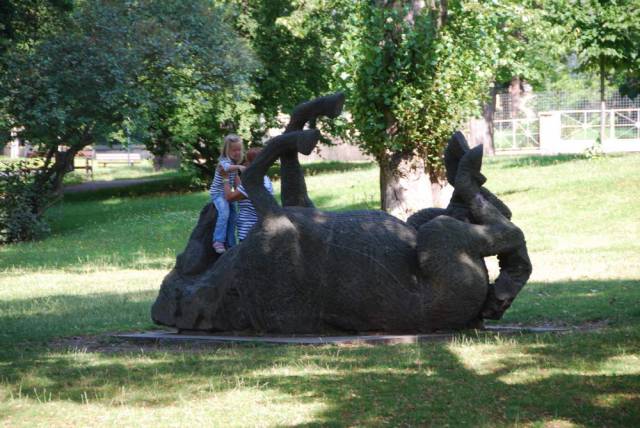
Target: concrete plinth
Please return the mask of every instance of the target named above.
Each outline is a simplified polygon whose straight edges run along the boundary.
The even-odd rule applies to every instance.
[[[336,336],[248,336],[220,334],[206,334],[199,332],[155,331],[139,333],[117,334],[113,337],[134,342],[153,342],[204,343],[234,344],[249,343],[292,345],[323,345],[327,344],[342,345],[365,344],[407,344],[448,339],[454,337],[456,333],[451,332],[411,335],[374,334],[366,335]],[[568,332],[570,328],[545,327],[506,326],[488,326],[483,330],[477,330],[480,332],[506,334],[533,333],[555,333]]]

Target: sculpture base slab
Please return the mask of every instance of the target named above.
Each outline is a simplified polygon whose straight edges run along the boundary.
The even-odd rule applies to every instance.
[[[383,334],[336,336],[315,336],[311,335],[289,336],[248,336],[225,334],[209,334],[204,332],[188,331],[172,331],[161,330],[139,333],[117,334],[112,336],[122,340],[137,342],[165,342],[184,343],[239,344],[243,343],[254,344],[307,345],[322,345],[326,344],[341,345],[376,344],[409,344],[446,339],[454,337],[458,333],[452,332],[413,335],[409,334],[399,335]],[[557,327],[535,327],[499,325],[492,325],[476,331],[482,332],[506,334],[533,333],[556,333],[569,332],[571,328]]]

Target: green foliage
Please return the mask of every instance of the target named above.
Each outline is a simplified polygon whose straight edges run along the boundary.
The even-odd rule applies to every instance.
[[[635,99],[640,93],[640,64],[638,64],[637,69],[639,71],[632,71],[622,78],[619,89],[621,94],[627,96],[632,99]]]
[[[257,97],[252,102],[256,113],[262,121],[255,121],[252,125],[254,139],[258,140],[268,127],[282,126],[276,122],[278,113],[291,111],[298,103],[327,93],[331,79],[331,70],[333,50],[340,37],[345,13],[342,0],[314,0],[310,1],[294,0],[227,0],[221,2],[232,6],[232,14],[228,18],[247,40],[262,65],[254,77],[253,83]]]
[[[491,27],[492,22],[482,5],[472,2],[450,2],[446,22],[440,23],[438,13],[425,8],[408,19],[409,9],[400,5],[382,7],[368,2],[359,2],[351,22],[351,32],[347,35],[337,56],[336,74],[339,78],[338,85],[346,88],[349,112],[353,115],[352,127],[348,130],[365,151],[382,163],[386,162],[391,153],[416,153],[426,159],[432,170],[441,168],[441,154],[447,139],[469,114],[475,112],[491,78],[496,44],[485,30]]]
[[[246,140],[250,139],[251,131],[251,126],[255,118],[252,106],[249,100],[252,92],[247,88],[246,97],[232,93],[235,88],[225,92],[221,91],[216,93],[206,94],[185,95],[178,98],[174,114],[168,124],[168,129],[172,136],[172,147],[180,154],[184,167],[190,170],[204,184],[208,184],[212,178],[220,153],[220,149],[224,135],[232,132],[241,136]]]
[[[104,2],[93,2],[85,4],[74,13],[73,20],[64,30],[37,44],[32,50],[24,51],[18,50],[10,52],[4,57],[7,72],[2,75],[2,93],[5,107],[12,120],[11,126],[19,129],[19,136],[46,151],[53,153],[59,144],[64,144],[77,150],[94,141],[108,140],[110,134],[115,131],[138,94],[135,88],[135,75],[139,73],[141,66],[140,58],[133,54],[128,46],[128,31],[133,20],[123,7],[108,5]]]
[[[513,77],[518,77],[539,88],[558,79],[563,70],[562,61],[567,52],[567,46],[561,42],[563,31],[562,27],[553,24],[548,16],[548,12],[535,0],[516,1],[512,0],[501,0],[486,3],[483,7],[491,24],[484,29],[495,42],[497,50],[494,54],[496,59],[495,70],[495,81],[499,86],[503,86],[511,81]]]
[[[5,67],[11,67],[10,63],[6,64],[1,58],[8,51],[15,50],[26,51],[32,48],[37,42],[46,38],[57,31],[64,28],[68,21],[69,14],[73,6],[72,0],[3,0],[0,4],[0,76],[5,72]],[[4,142],[10,139],[11,133],[11,119],[9,114],[3,106],[0,94],[0,141]]]
[[[232,131],[246,137],[250,135],[250,125],[255,119],[250,102],[254,97],[251,85],[251,77],[258,65],[245,42],[238,37],[233,28],[222,19],[226,11],[218,7],[211,7],[208,1],[190,2],[177,1],[167,2],[146,2],[137,13],[137,25],[144,27],[136,31],[138,48],[143,50],[144,68],[137,78],[138,86],[146,96],[146,100],[136,112],[135,122],[138,128],[142,128],[147,149],[159,157],[170,150],[178,152],[185,163],[201,178],[208,180],[212,174],[219,154],[218,149],[224,135]]]
[[[638,44],[640,44],[640,0],[557,0],[549,2],[551,7],[549,16],[555,24],[565,29],[567,42],[573,45],[578,60],[579,70],[594,72],[600,74],[602,96],[604,96],[604,81],[614,72],[625,74],[629,70],[640,69]]]
[[[587,1],[573,1],[565,2],[565,13],[561,16],[566,19],[568,27],[576,44],[576,49],[581,68],[592,69],[599,67],[601,58],[605,59],[605,65],[608,69],[613,68],[622,61],[627,60],[634,49],[633,43],[640,25],[640,3],[636,0],[619,0],[615,1],[591,0]]]
[[[19,161],[17,162],[0,162],[0,244],[36,239],[49,232],[49,228],[42,215],[43,209],[49,200],[49,192],[39,186],[36,178],[39,173],[37,161]]]
[[[40,38],[45,36],[55,29],[63,26],[67,14],[72,10],[73,0],[4,0],[0,6],[0,55],[6,50],[16,46],[25,47],[35,42]]]
[[[147,0],[136,2],[96,1],[79,3],[68,26],[36,44],[33,49],[14,49],[3,56],[5,72],[1,74],[0,97],[7,129],[15,128],[20,136],[48,155],[44,167],[54,182],[60,183],[66,169],[53,163],[60,144],[68,147],[67,161],[85,145],[95,143],[128,142],[129,133],[145,142],[153,154],[162,155],[174,147],[187,162],[200,165],[203,158],[206,162],[206,169],[212,170],[221,136],[231,130],[248,134],[245,116],[250,113],[247,107],[251,95],[250,77],[257,65],[245,44],[222,18],[223,13],[205,0],[185,2],[176,0],[161,2]]]

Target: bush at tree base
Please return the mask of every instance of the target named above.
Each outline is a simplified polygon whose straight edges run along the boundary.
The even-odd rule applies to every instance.
[[[47,234],[50,230],[42,215],[43,209],[51,199],[50,192],[39,183],[37,178],[40,171],[36,162],[32,161],[20,161],[16,162],[0,162],[0,244],[4,244],[35,239]]]

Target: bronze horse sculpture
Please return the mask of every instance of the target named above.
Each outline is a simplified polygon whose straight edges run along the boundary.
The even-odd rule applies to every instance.
[[[218,257],[211,249],[211,231],[216,211],[209,203],[203,210],[185,251],[179,256],[175,267],[165,278],[151,313],[156,323],[184,330],[225,331],[280,334],[325,334],[339,332],[384,332],[411,333],[458,329],[480,325],[483,319],[499,319],[529,278],[531,267],[523,234],[510,220],[511,212],[496,196],[482,186],[485,180],[481,173],[482,147],[469,148],[462,134],[456,132],[449,142],[445,155],[448,181],[456,188],[448,209],[428,209],[418,212],[404,222],[382,211],[327,212],[316,209],[308,196],[298,154],[310,154],[321,136],[314,126],[319,116],[336,117],[342,110],[344,95],[336,94],[303,103],[295,109],[285,133],[270,140],[243,176],[244,186],[259,215],[259,222],[244,241]],[[282,206],[264,189],[262,177],[279,158],[281,163]],[[483,258],[497,254],[500,264],[500,275],[491,285]],[[313,129],[302,130],[308,122]]]

